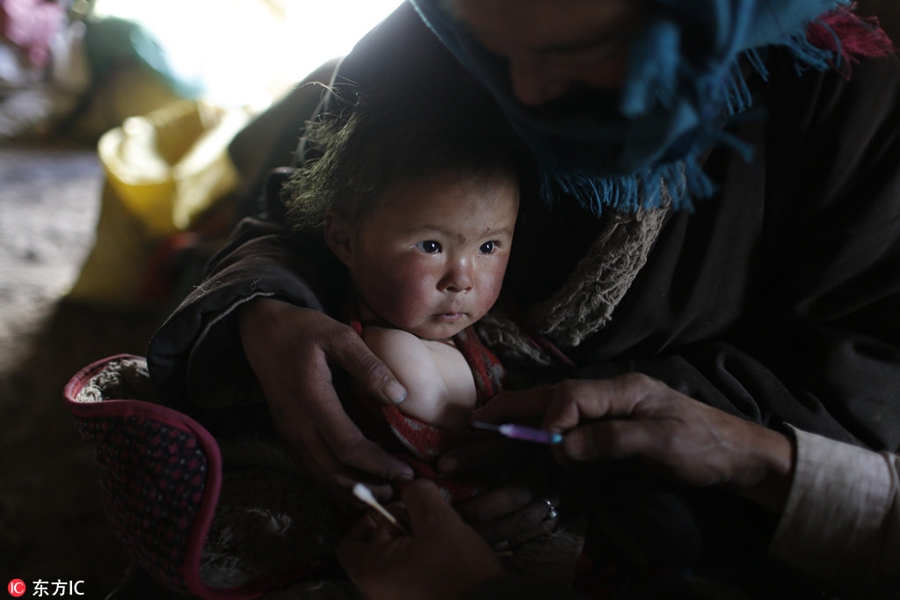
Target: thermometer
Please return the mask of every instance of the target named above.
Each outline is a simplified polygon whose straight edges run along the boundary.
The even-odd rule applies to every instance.
[[[476,422],[472,425],[478,429],[495,431],[508,438],[550,445],[562,443],[563,438],[561,434],[544,430],[516,424],[507,424],[497,425],[480,422]]]

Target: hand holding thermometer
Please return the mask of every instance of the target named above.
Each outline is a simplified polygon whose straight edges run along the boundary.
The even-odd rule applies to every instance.
[[[473,428],[495,431],[508,438],[538,443],[550,445],[558,444],[562,442],[563,438],[561,434],[544,430],[516,424],[507,424],[497,425],[480,422],[473,422]]]

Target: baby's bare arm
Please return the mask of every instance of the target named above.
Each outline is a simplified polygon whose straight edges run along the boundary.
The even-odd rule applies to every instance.
[[[454,430],[468,430],[465,418],[474,407],[476,395],[473,376],[462,354],[456,349],[441,342],[424,340],[406,331],[368,326],[363,329],[363,339],[375,355],[383,361],[407,390],[407,398],[398,407],[403,413],[438,427]]]

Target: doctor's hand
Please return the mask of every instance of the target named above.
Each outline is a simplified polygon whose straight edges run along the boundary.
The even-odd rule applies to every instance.
[[[408,534],[401,532],[382,517],[371,513],[363,517],[344,537],[337,550],[337,557],[350,578],[368,600],[402,599],[407,600],[448,600],[456,598],[485,582],[504,576],[504,571],[495,553],[472,528],[465,524],[453,508],[444,500],[435,484],[426,480],[416,480],[403,490],[402,496],[407,512]]]
[[[678,392],[660,381],[638,372],[605,379],[570,380],[519,392],[503,392],[473,414],[471,419],[493,423],[538,421],[543,428],[565,434],[562,442],[552,450],[561,463],[630,459],[639,460],[659,475],[686,484],[701,487],[719,485],[778,512],[784,508],[794,469],[792,442],[782,434],[711,407]]]
[[[343,368],[369,393],[387,403],[402,401],[407,392],[381,361],[372,354],[354,330],[320,312],[272,299],[262,298],[251,301],[240,310],[239,327],[245,354],[261,385],[276,429],[289,446],[289,451],[295,464],[306,468],[318,482],[337,496],[349,502],[355,502],[350,490],[356,482],[365,482],[380,501],[388,500],[393,493],[388,482],[412,480],[412,467],[386,453],[379,445],[365,438],[343,409],[333,385],[332,368]]]

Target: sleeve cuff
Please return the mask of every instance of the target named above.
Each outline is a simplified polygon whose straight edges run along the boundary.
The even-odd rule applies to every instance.
[[[879,550],[883,523],[890,509],[892,492],[891,479],[884,456],[868,450],[791,428],[796,440],[796,468],[787,503],[769,549],[770,555],[787,565],[825,583],[838,585],[840,581],[862,581]]]

